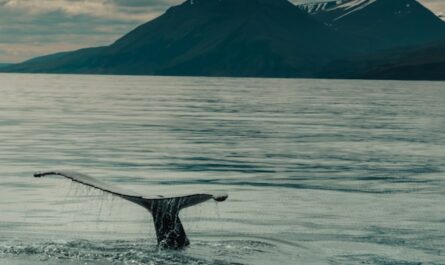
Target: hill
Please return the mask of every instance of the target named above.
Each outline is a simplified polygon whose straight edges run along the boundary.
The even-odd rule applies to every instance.
[[[320,74],[327,78],[362,79],[376,79],[399,80],[445,80],[445,42],[441,42],[420,47],[416,47],[379,52],[376,52],[372,55],[352,57],[347,59],[336,60],[327,65],[325,69]]]

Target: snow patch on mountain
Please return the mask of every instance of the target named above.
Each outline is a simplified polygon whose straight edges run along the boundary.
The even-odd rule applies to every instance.
[[[369,5],[375,2],[377,0],[354,0],[356,1],[351,1],[344,4],[338,6],[338,8],[345,10],[347,12],[341,16],[337,17],[334,21],[340,19],[353,13],[357,11],[365,8]]]
[[[378,0],[340,0],[336,1],[332,1],[320,2],[317,3],[300,5],[300,8],[309,13],[312,14],[320,12],[328,12],[339,11],[341,15],[332,20],[334,21],[340,19],[351,14],[355,12],[363,9],[377,1]]]
[[[334,1],[330,1],[328,2],[322,2],[312,3],[302,4],[298,6],[301,9],[311,14],[316,13],[323,11],[325,11],[331,9],[331,7],[336,5],[336,2]]]

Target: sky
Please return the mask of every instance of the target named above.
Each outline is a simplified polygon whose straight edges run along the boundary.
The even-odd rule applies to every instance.
[[[9,63],[20,62],[35,57],[61,51],[73,50],[85,47],[108,45],[135,27],[160,15],[170,6],[179,4],[186,0],[0,0],[0,63]],[[445,0],[418,0],[438,14],[445,14]],[[302,0],[293,0],[297,3]],[[307,3],[311,0],[304,0]]]

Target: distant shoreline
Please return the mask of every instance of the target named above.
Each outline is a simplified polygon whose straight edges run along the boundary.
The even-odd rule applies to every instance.
[[[445,80],[441,80],[415,79],[382,79],[374,78],[376,79],[368,78],[346,78],[324,77],[273,77],[237,76],[209,76],[201,75],[203,76],[179,75],[158,75],[136,74],[123,74],[89,73],[37,73],[15,72],[2,72],[0,69],[0,75],[20,75],[53,76],[80,76],[103,77],[126,77],[130,78],[134,77],[157,78],[178,78],[191,79],[195,78],[202,79],[226,79],[241,80],[252,79],[275,80],[309,80],[332,81],[354,81],[391,82],[445,82]]]

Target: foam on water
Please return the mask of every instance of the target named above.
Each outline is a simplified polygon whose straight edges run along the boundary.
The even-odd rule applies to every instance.
[[[267,253],[272,254],[273,245],[256,241],[221,241],[216,243],[201,241],[196,242],[195,248],[204,250],[209,257],[203,257],[202,253],[198,254],[196,250],[192,251],[173,251],[159,250],[156,246],[144,241],[76,241],[60,242],[41,242],[33,244],[25,244],[17,242],[12,242],[8,245],[0,247],[0,254],[2,258],[20,260],[32,259],[42,262],[66,262],[74,264],[129,264],[133,265],[152,264],[221,264],[239,264],[241,263],[227,261],[234,256],[241,256],[256,253]],[[209,254],[209,248],[214,250]]]

